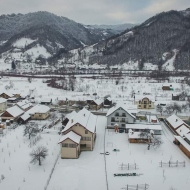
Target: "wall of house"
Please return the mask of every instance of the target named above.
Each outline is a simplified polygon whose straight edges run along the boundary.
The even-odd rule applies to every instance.
[[[78,145],[69,139],[66,139],[66,140],[61,143],[60,142],[61,148],[61,158],[78,158],[79,156],[79,154],[80,150]],[[69,147],[69,144],[76,144],[76,147],[74,148]],[[62,144],[68,144],[68,147],[62,147]]]
[[[94,134],[88,131],[87,135],[85,132],[87,130],[82,126],[78,124],[77,124],[75,125],[65,132],[64,134],[68,133],[69,131],[73,131],[80,135],[82,137],[80,143],[80,149],[83,150],[93,150],[93,142],[92,142],[94,138],[93,135]],[[88,140],[89,139],[91,140]]]
[[[185,154],[189,159],[190,157],[190,152],[181,144],[180,143],[179,147]]]
[[[49,111],[45,113],[36,113],[30,117],[32,118],[30,119],[43,120],[44,120],[49,117],[50,113]]]
[[[0,112],[4,112],[7,108],[7,102],[2,102],[4,103],[0,103]]]
[[[121,108],[120,108],[114,112],[107,117],[107,126],[113,126],[113,128],[116,123],[120,126],[118,127],[121,127],[125,128],[126,123],[133,123],[135,122],[135,118],[134,118],[127,112]],[[126,114],[126,116],[122,116],[122,114]],[[116,114],[117,112],[119,116],[116,116]]]
[[[135,103],[138,107],[138,109],[154,109],[154,102],[153,102],[147,98],[143,98],[142,100],[136,101],[135,102]]]

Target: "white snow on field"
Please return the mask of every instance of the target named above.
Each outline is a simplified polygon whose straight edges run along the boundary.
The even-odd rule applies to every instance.
[[[41,134],[42,139],[39,140],[36,144],[31,147],[29,145],[30,141],[27,137],[23,137],[23,132],[24,126],[20,126],[14,130],[13,129],[4,131],[5,135],[1,137],[0,148],[1,152],[0,161],[1,170],[0,171],[0,175],[5,177],[0,183],[0,189],[11,189],[30,190],[34,189],[38,190],[43,189],[46,185],[48,179],[53,166],[59,154],[60,149],[57,144],[57,140],[60,136],[56,133],[53,134],[49,133],[45,134]],[[34,165],[30,163],[31,159],[30,152],[38,146],[45,146],[48,150],[48,155],[40,167],[38,163]],[[40,183],[38,182],[40,178]]]
[[[37,40],[33,40],[29,38],[22,38],[18,40],[14,43],[13,42],[13,47],[22,48],[23,48],[28,45],[34,42],[35,41]]]
[[[162,65],[162,69],[168,71],[174,71],[175,69],[174,65],[173,64],[174,62],[178,51],[177,50],[173,50],[174,54],[174,56],[165,63]]]
[[[52,55],[48,52],[47,51],[45,47],[44,49],[44,47],[39,45],[38,43],[36,46],[26,51],[27,53],[33,55],[34,58],[36,58],[40,55],[42,55],[46,58],[50,57]]]
[[[144,63],[143,71],[144,70],[158,70],[158,65],[154,65],[151,63]]]

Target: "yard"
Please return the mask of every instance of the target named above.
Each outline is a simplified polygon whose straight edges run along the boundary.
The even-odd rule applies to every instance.
[[[172,188],[176,190],[189,190],[190,182],[190,178],[189,174],[190,168],[190,160],[181,152],[177,146],[173,144],[173,137],[170,131],[162,123],[163,129],[162,139],[163,143],[157,150],[151,147],[149,151],[146,144],[130,144],[128,141],[128,137],[126,133],[116,133],[110,130],[105,133],[105,151],[110,153],[106,156],[105,154],[108,185],[106,182],[106,178],[104,157],[103,153],[104,149],[104,135],[106,122],[106,118],[102,116],[98,116],[97,135],[95,147],[94,151],[90,152],[82,152],[79,159],[59,159],[47,190],[60,190],[64,189],[75,190],[85,190],[89,189],[94,190],[100,189],[104,190],[108,187],[109,190],[114,190],[124,188],[128,185],[137,185],[147,184],[147,189],[160,190],[169,190]],[[176,162],[177,160],[181,162],[185,161],[185,166],[171,167],[168,166],[160,167],[158,162]],[[114,177],[114,174],[124,174],[127,173],[135,173],[140,176],[118,176]],[[120,165],[127,165],[129,163],[133,169],[128,170],[124,166],[122,170]],[[132,167],[136,164],[138,170]],[[116,149],[116,151],[112,150]]]

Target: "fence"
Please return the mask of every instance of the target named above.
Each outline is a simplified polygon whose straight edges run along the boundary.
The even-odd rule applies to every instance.
[[[139,169],[137,164],[136,163],[132,164],[127,163],[129,164],[125,164],[121,163],[123,164],[119,165],[119,169],[124,170],[132,170],[136,169],[134,170]]]
[[[185,161],[181,162],[178,161],[174,162],[171,161],[167,162],[161,162],[163,161],[159,162],[159,166],[162,167],[167,166],[172,167],[176,167],[181,166],[185,167]]]
[[[150,187],[149,186],[148,184],[139,184],[135,185],[125,185],[127,186],[120,189],[129,190],[146,190]]]

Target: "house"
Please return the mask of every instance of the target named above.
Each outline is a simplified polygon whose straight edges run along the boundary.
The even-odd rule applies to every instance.
[[[1,116],[2,121],[11,120],[17,120],[24,112],[22,109],[15,105],[16,106],[11,107],[7,109],[6,110]]]
[[[25,113],[19,117],[17,121],[17,123],[22,124],[28,123],[26,122],[32,117],[27,113]]]
[[[126,124],[126,130],[127,134],[130,130],[130,129],[134,132],[149,132],[150,130],[154,132],[155,135],[161,135],[162,131],[162,127],[161,127],[160,123],[155,124],[153,123],[137,123],[133,124]]]
[[[175,140],[174,139],[174,144],[176,144],[187,157],[190,158],[190,133],[185,134],[182,138],[182,136],[174,136]]]
[[[13,97],[13,94],[9,93],[10,92],[5,92],[3,93],[2,94],[1,92],[0,97],[7,99]]]
[[[133,113],[132,115],[133,110],[129,110],[127,106],[128,105],[117,105],[109,109],[106,116],[107,118],[107,128],[115,128],[113,127],[117,124],[119,128],[121,128],[125,129],[125,125],[128,123],[134,123],[136,119],[136,117]]]
[[[59,142],[60,145],[61,143],[61,158],[78,158],[80,154],[80,146],[81,136],[72,131],[68,132],[67,134],[62,136]]]
[[[0,113],[4,112],[7,108],[7,100],[3,98],[0,98]]]
[[[50,108],[48,106],[44,105],[36,104],[38,105],[36,105],[30,109],[25,113],[28,113],[31,117],[31,119],[38,120],[44,120],[48,118],[50,114]]]
[[[104,101],[104,107],[111,107],[112,105],[112,100],[109,96],[108,98],[105,98]]]
[[[7,99],[7,103],[10,105],[17,103],[19,100],[20,99],[16,97],[12,97]]]
[[[64,158],[68,158],[68,154],[72,156],[72,157],[69,158],[78,158],[79,153],[82,151],[93,150],[96,137],[96,128],[97,116],[96,116],[89,111],[84,108],[74,115],[69,119],[69,121],[66,126],[62,131],[62,136],[59,142],[61,145],[61,157]],[[77,153],[73,156],[74,152],[73,154],[73,146],[75,149]],[[74,143],[76,145],[68,145]],[[77,151],[81,151],[80,152],[77,152]],[[64,144],[66,143],[67,145]]]
[[[103,101],[99,99],[88,99],[87,102],[88,106],[89,104],[89,109],[96,110],[100,110],[98,109],[102,108],[103,104]]]
[[[180,99],[180,96],[178,95],[172,94],[172,100],[177,101],[181,100]]]
[[[137,95],[135,97],[135,105],[137,105],[138,109],[154,109],[154,105],[155,97],[154,97],[150,95],[145,96]]]
[[[175,131],[181,126],[184,125],[188,128],[190,127],[182,120],[180,118],[174,114],[165,119],[166,123]]]
[[[15,104],[23,110],[26,111],[33,107],[33,104],[27,100],[24,100]]]
[[[45,105],[49,105],[52,104],[52,99],[50,98],[43,98],[40,103],[41,104]]]
[[[150,139],[145,136],[142,136],[141,133],[143,132],[134,132],[131,128],[128,133],[128,141],[131,143],[146,143],[150,142]]]

